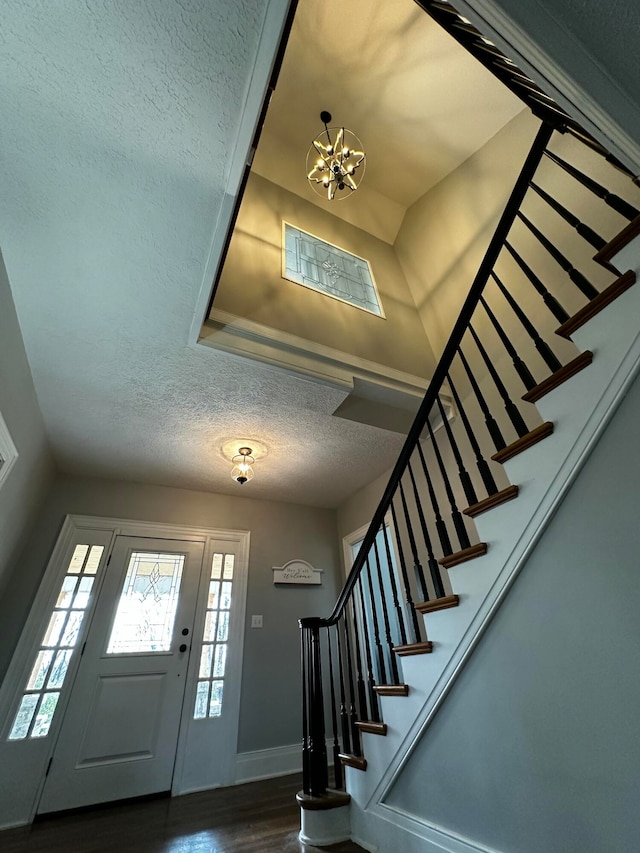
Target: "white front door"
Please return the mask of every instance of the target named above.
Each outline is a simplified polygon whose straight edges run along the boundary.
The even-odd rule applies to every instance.
[[[37,811],[43,813],[171,790],[204,548],[204,543],[118,535],[102,587]]]

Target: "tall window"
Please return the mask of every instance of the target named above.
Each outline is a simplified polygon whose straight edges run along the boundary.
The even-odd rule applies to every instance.
[[[384,316],[369,263],[365,260],[349,252],[284,222],[283,227],[283,277],[367,311],[379,316]]]
[[[69,563],[57,598],[29,676],[9,734],[9,740],[19,740],[45,737],[49,732],[60,695],[78,639],[104,549],[102,545],[77,544]]]
[[[194,712],[194,719],[201,719],[221,716],[225,681],[225,674],[228,648],[234,567],[234,555],[217,552],[213,555],[201,654]]]

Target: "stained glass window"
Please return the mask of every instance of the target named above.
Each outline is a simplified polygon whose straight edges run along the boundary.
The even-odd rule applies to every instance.
[[[369,263],[365,260],[343,249],[339,248],[287,223],[284,223],[283,269],[282,276],[287,279],[321,292],[379,316],[384,316]]]
[[[80,544],[75,547],[31,670],[9,734],[9,740],[45,737],[49,732],[60,695],[78,639],[85,613],[89,604],[96,573],[104,550],[104,546]]]
[[[179,554],[165,554],[133,551],[131,555],[124,583],[107,647],[107,654],[121,654],[163,652],[170,652],[176,612],[185,557]]]
[[[196,720],[221,716],[229,636],[234,564],[234,554],[214,553],[212,561],[202,646],[199,667],[194,714]]]

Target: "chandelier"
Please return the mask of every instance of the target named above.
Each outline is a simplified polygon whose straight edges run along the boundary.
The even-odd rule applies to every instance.
[[[362,144],[356,135],[343,127],[327,127],[332,118],[330,112],[321,111],[320,118],[326,128],[313,141],[307,155],[307,179],[317,194],[330,200],[345,198],[357,189],[363,177],[365,168],[365,153],[362,149]]]

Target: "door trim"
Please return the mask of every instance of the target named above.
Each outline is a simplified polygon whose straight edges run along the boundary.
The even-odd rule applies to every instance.
[[[4,680],[0,687],[0,730],[6,730],[8,718],[22,694],[49,612],[52,607],[73,546],[85,530],[105,536],[105,553],[102,559],[109,561],[117,536],[135,536],[204,542],[204,566],[211,555],[214,541],[237,542],[237,592],[239,604],[231,641],[236,647],[235,668],[239,676],[227,695],[229,724],[228,753],[222,760],[231,769],[224,775],[232,782],[236,759],[242,665],[250,531],[212,528],[114,518],[70,514],[65,517]],[[64,707],[60,707],[48,736],[32,742],[38,753],[30,768],[29,776],[13,787],[15,795],[10,805],[0,806],[0,829],[33,822],[46,773],[47,765],[53,754],[67,700],[73,686],[73,678],[65,690]],[[196,675],[195,660],[198,656],[192,654],[185,691],[172,788],[172,794],[186,793],[181,783],[184,769],[183,757]],[[196,624],[204,602],[200,600],[203,587],[199,587]],[[89,629],[94,607],[94,600],[89,618],[83,628],[84,637]],[[4,739],[0,744],[0,753],[8,746]],[[76,659],[74,677],[77,670]]]

